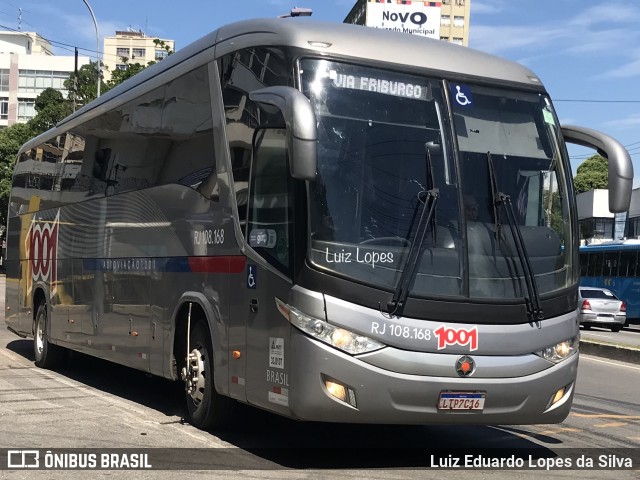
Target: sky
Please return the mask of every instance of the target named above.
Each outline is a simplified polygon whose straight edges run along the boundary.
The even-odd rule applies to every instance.
[[[612,0],[606,2],[591,0],[471,0],[470,35],[469,47],[519,62],[535,72],[548,90],[562,124],[581,125],[606,132],[627,147],[633,159],[635,175],[634,187],[640,187],[640,2]],[[249,18],[272,17],[288,13],[293,6],[313,9],[313,19],[341,23],[354,4],[356,0],[182,0],[87,0],[97,19],[102,44],[102,36],[113,36],[116,30],[139,29],[151,36],[176,40],[176,51],[224,24]],[[82,47],[81,54],[95,56],[96,33],[88,8],[82,0],[0,0],[0,29],[10,28],[37,32],[57,45],[55,52],[60,55],[72,55],[73,46]],[[593,152],[583,148],[569,146],[573,170]]]

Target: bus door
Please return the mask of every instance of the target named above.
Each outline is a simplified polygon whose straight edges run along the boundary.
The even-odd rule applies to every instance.
[[[247,346],[246,375],[246,393],[249,403],[285,413],[289,411],[289,359],[290,324],[277,308],[276,298],[288,302],[292,285],[294,224],[293,219],[293,181],[289,173],[285,135],[285,130],[280,128],[258,129],[255,136],[249,188],[246,239],[250,247],[242,292],[244,299],[239,304],[245,309]]]

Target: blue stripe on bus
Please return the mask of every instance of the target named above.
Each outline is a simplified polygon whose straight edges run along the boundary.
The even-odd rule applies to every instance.
[[[90,272],[103,271],[120,273],[125,272],[139,272],[204,273],[240,273],[244,271],[246,260],[245,256],[213,256],[211,257],[174,257],[152,258],[127,258],[105,259],[83,259],[83,269]]]

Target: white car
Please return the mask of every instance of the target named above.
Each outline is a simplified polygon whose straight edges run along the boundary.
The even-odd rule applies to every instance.
[[[626,322],[626,304],[617,297],[610,291],[606,289],[593,287],[581,287],[579,289],[578,303],[580,324],[584,326],[585,329],[589,329],[593,325],[608,327],[614,332],[620,331]]]

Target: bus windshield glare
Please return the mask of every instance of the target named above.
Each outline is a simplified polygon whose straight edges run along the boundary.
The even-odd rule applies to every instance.
[[[519,298],[527,295],[523,254],[519,256],[515,233],[521,236],[539,294],[561,291],[576,282],[578,272],[572,271],[573,236],[568,199],[567,164],[554,111],[548,98],[541,94],[452,82],[324,60],[305,59],[300,63],[303,92],[310,98],[318,120],[318,172],[316,181],[309,183],[310,237],[309,259],[316,268],[363,283],[389,290],[396,289],[415,235],[426,191],[437,192],[438,199],[432,221],[420,242],[420,253],[410,295],[420,297],[467,297],[493,299]]]

